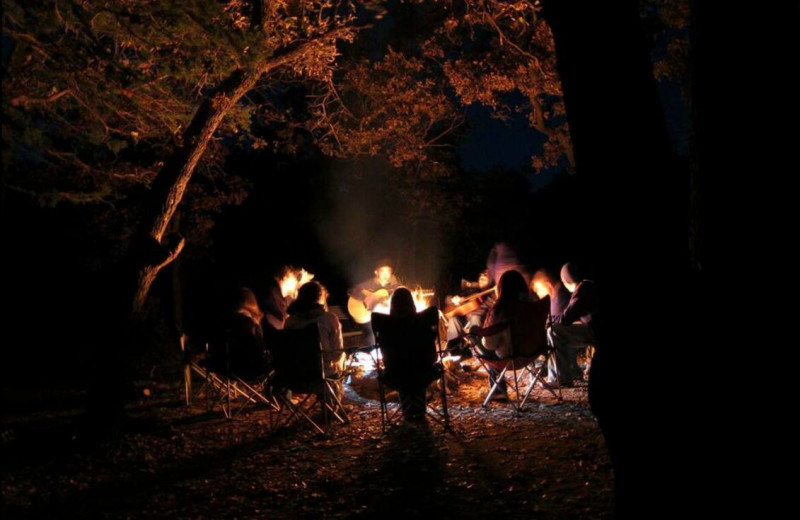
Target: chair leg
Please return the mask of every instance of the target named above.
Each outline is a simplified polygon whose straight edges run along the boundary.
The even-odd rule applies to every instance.
[[[382,372],[379,370],[377,379],[378,383],[378,388],[380,405],[382,434],[386,433],[387,410],[387,406],[385,393],[385,389],[382,382]]]
[[[521,402],[519,388],[519,378],[523,374],[517,375],[517,370],[516,366],[512,361],[512,368],[514,391],[515,400],[512,404],[513,409],[514,408],[516,412],[520,412],[521,408]]]
[[[192,370],[191,365],[188,363],[184,365],[184,370],[183,374],[184,378],[184,384],[185,404],[187,407],[191,406],[192,381],[191,383]]]
[[[483,408],[487,408],[488,404],[492,397],[495,392],[499,386],[499,382],[504,378],[508,368],[507,364],[498,375],[494,379],[493,377],[492,385],[482,405]]]
[[[444,367],[442,367],[443,372],[442,377],[440,380],[441,392],[441,398],[443,410],[444,422],[444,426],[446,431],[450,431],[450,420],[448,408],[447,404],[446,379],[444,373]]]
[[[312,398],[317,398],[313,394],[309,394],[305,399],[296,405],[284,396],[279,397],[280,402],[291,412],[280,425],[286,425],[290,423],[295,416],[299,416],[306,420],[317,432],[323,435],[326,435],[326,430],[319,426],[316,421],[313,420],[303,408],[307,401]]]

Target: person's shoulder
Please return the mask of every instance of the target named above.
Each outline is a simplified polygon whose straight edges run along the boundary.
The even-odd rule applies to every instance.
[[[327,322],[334,323],[339,323],[340,321],[337,315],[329,310],[325,310],[321,318]]]
[[[437,307],[429,307],[417,313],[417,315],[422,317],[427,320],[428,319],[438,321],[439,316]]]

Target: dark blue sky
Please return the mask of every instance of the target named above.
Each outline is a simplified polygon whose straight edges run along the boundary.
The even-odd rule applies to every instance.
[[[457,150],[463,169],[472,172],[480,171],[486,172],[496,169],[524,170],[530,167],[532,156],[542,151],[543,135],[529,127],[527,120],[521,114],[514,114],[506,120],[492,119],[490,109],[477,105],[472,105],[467,112],[467,132]]]

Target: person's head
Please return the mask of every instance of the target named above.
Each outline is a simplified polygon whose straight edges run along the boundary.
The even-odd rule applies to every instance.
[[[294,297],[297,293],[299,282],[297,269],[291,266],[283,266],[277,271],[276,280],[281,291],[281,295],[285,298],[290,296]]]
[[[546,269],[539,269],[534,275],[532,279],[531,286],[532,291],[541,299],[548,295],[552,297],[554,295],[555,287],[554,280],[551,274]]]
[[[489,274],[488,269],[481,272],[478,279],[478,286],[480,290],[485,290],[490,286],[491,280]]]
[[[326,308],[328,295],[327,291],[323,285],[316,281],[310,281],[299,288],[297,299],[293,305],[295,309],[299,309],[303,311],[308,310],[321,305]]]
[[[560,273],[561,281],[570,293],[574,292],[577,286],[584,278],[574,263],[568,261],[562,268]]]
[[[388,259],[384,258],[377,262],[375,266],[374,274],[376,279],[381,286],[385,286],[390,283],[391,280],[394,273],[392,262]]]
[[[239,291],[236,308],[237,312],[241,312],[243,311],[251,315],[257,321],[261,319],[262,313],[259,307],[257,299],[253,291],[248,288],[244,287],[239,289]]]
[[[497,289],[498,300],[510,301],[511,300],[517,300],[522,296],[529,294],[527,284],[523,276],[519,271],[513,270],[504,272],[499,281]]]
[[[390,314],[396,316],[408,316],[416,313],[416,306],[411,291],[405,287],[401,287],[394,291],[391,299],[390,310]]]

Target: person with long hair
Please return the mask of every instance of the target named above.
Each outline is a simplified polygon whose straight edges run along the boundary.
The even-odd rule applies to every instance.
[[[217,370],[228,371],[237,376],[248,379],[267,374],[270,369],[270,359],[264,340],[263,330],[260,323],[263,317],[263,313],[259,306],[255,295],[251,289],[244,287],[239,289],[236,302],[233,311],[228,317],[225,324],[224,338],[215,347],[211,354]]]
[[[429,384],[435,379],[433,369],[436,359],[435,350],[426,348],[438,332],[438,311],[434,308],[429,308],[418,313],[411,291],[405,287],[399,287],[393,294],[390,301],[390,309],[391,325],[382,334],[381,340],[383,360],[385,365],[384,380],[387,384],[398,391],[402,413],[406,420],[412,422],[423,422],[425,418],[426,402],[426,391]]]
[[[485,327],[501,323],[507,322],[511,314],[511,307],[514,302],[525,301],[531,301],[533,298],[524,277],[518,270],[508,270],[503,273],[496,288],[497,292],[497,301],[489,312],[483,325]],[[482,347],[479,346],[482,357],[498,360],[511,356],[513,352],[511,341],[510,327],[506,327],[498,333],[484,338]],[[493,398],[499,400],[507,400],[507,385],[505,379],[497,380],[498,386]],[[489,367],[489,381],[490,389],[494,379],[499,375],[495,370]]]

